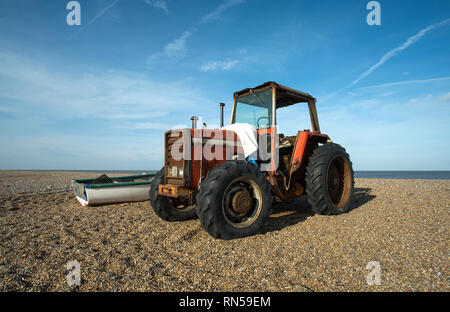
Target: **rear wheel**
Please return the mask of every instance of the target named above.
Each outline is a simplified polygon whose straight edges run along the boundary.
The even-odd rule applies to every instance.
[[[229,239],[252,235],[259,233],[270,214],[273,198],[271,191],[271,186],[267,180],[266,176],[256,165],[243,161],[228,161],[217,166],[211,171],[207,175],[200,185],[200,190],[197,195],[197,212],[201,222],[202,227],[212,236],[216,238]]]
[[[196,209],[196,205],[190,205],[185,201],[181,199],[177,198],[172,198],[164,196],[158,195],[158,191],[159,185],[164,183],[164,168],[162,168],[155,176],[152,182],[150,192],[150,199],[151,205],[153,209],[158,216],[164,220],[169,221],[183,221],[196,218],[197,216]]]
[[[348,155],[343,147],[337,144],[331,143],[327,143],[317,148],[311,156],[307,167],[306,180],[306,192],[308,196],[308,200],[311,205],[313,210],[317,213],[327,215],[338,214],[347,212],[352,208],[354,183],[352,164]]]

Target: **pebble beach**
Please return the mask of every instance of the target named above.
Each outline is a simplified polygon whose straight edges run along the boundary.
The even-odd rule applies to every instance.
[[[67,172],[0,171],[0,291],[289,291],[449,291],[450,221],[450,180],[415,180],[355,179],[355,208],[348,213],[336,216],[321,216],[313,213],[304,196],[289,204],[277,203],[261,234],[229,241],[213,239],[202,229],[198,220],[168,223],[158,218],[148,202],[119,204],[94,207],[82,207],[71,192],[71,179],[97,177],[99,173]],[[68,272],[66,264],[74,260],[80,264],[81,286],[69,286],[66,280]],[[371,270],[367,268],[368,263],[376,261],[381,267],[380,285],[369,285],[366,279]]]

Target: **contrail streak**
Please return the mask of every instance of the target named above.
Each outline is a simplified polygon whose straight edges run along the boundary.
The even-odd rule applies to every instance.
[[[427,32],[442,26],[449,24],[450,18],[449,18],[439,23],[433,24],[421,30],[415,35],[408,38],[403,44],[392,50],[388,52],[374,65],[369,69],[360,75],[356,80],[352,82],[349,86],[353,86],[361,80],[369,75],[375,70],[382,65],[391,58],[415,43],[425,36]]]
[[[418,41],[423,37],[430,31],[443,26],[450,24],[450,17],[440,22],[433,24],[421,30],[416,34],[410,37],[401,45],[393,49],[388,52],[374,65],[366,71],[359,76],[358,78],[348,85],[344,87],[329,94],[323,98],[321,102],[325,102],[333,96],[337,94],[350,88],[356,84],[361,80],[371,74],[375,70],[381,66],[387,61],[391,58],[412,45]]]
[[[119,1],[120,0],[115,0],[114,2],[104,8],[90,21],[82,27],[79,31],[75,33],[67,39],[67,43],[69,41],[81,32],[92,24],[99,18],[104,15],[107,11],[116,5]]]

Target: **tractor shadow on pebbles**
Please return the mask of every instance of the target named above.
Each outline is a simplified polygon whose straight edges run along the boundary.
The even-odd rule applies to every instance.
[[[313,211],[311,206],[307,199],[307,196],[300,196],[290,203],[286,203],[278,201],[273,204],[273,210],[271,215],[263,228],[261,233],[264,234],[276,231],[279,231],[285,228],[298,224],[315,215],[316,213]],[[367,203],[374,199],[376,196],[370,192],[373,190],[370,188],[355,188],[353,195],[353,208],[350,210],[354,210],[364,206]]]

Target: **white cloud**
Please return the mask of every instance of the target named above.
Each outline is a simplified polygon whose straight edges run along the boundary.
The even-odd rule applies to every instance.
[[[450,80],[450,76],[446,77],[442,77],[426,79],[418,80],[410,80],[395,82],[388,83],[363,87],[358,89],[363,90],[375,88],[382,88],[394,86],[404,85],[425,83],[443,81]]]
[[[245,48],[238,48],[237,51],[237,53],[242,54],[247,54],[248,52],[249,51]]]
[[[162,116],[170,116],[170,112],[184,110],[188,111],[206,102],[192,86],[183,81],[164,82],[151,79],[145,75],[140,73],[114,70],[86,73],[70,74],[26,57],[0,50],[0,77],[3,81],[0,85],[0,97],[3,104],[13,101],[22,106],[15,109],[23,114],[29,114],[33,111],[52,114],[56,118],[64,116],[76,116],[80,118],[122,121],[135,121],[139,120],[156,121]]]
[[[439,23],[433,24],[421,30],[415,35],[408,38],[403,44],[388,52],[374,65],[366,71],[360,75],[357,79],[349,85],[352,86],[359,82],[361,79],[365,78],[391,58],[412,45],[418,41],[423,37],[430,31],[439,27],[447,25],[450,23],[450,18]]]
[[[242,4],[246,0],[226,0],[212,11],[204,16],[201,20],[202,23],[210,22],[211,21],[220,18],[221,15],[229,8],[236,5]]]
[[[440,101],[443,102],[450,102],[450,92],[446,94],[440,98]]]
[[[145,0],[146,3],[154,7],[155,8],[163,10],[167,15],[168,12],[167,1],[165,0]]]
[[[192,32],[196,30],[194,29],[192,30],[183,32],[180,37],[174,40],[165,46],[161,52],[156,52],[150,56],[147,60],[147,64],[151,64],[162,57],[170,59],[178,59],[184,57],[187,51],[186,42],[188,38],[192,36]]]
[[[0,136],[0,144],[7,150],[0,154],[0,169],[58,169],[87,170],[91,169],[102,170],[114,169],[118,170],[151,169],[159,169],[162,165],[162,158],[164,154],[164,146],[162,136],[151,137],[135,132],[132,140],[114,135],[98,136],[90,136],[81,130],[79,134],[62,134],[56,133],[49,135],[36,132],[25,136]]]
[[[450,76],[446,77],[440,77],[427,79],[415,80],[410,80],[393,82],[375,85],[358,88],[357,90],[366,90],[380,88],[384,88],[388,87],[406,85],[427,83],[445,81],[450,80]],[[321,98],[319,102],[324,103],[326,102],[334,96],[338,94],[343,91],[347,90],[351,87],[350,85],[335,91]],[[347,91],[349,95],[355,95],[351,91]]]
[[[232,68],[238,64],[240,62],[237,60],[233,60],[229,61],[210,61],[205,64],[201,66],[200,70],[204,72],[224,70],[228,70]]]
[[[147,58],[147,64],[151,65],[157,60],[163,57],[167,59],[173,59],[177,60],[185,56],[187,52],[187,41],[197,29],[197,27],[193,27],[188,30],[183,32],[180,37],[174,40],[170,43],[165,46],[162,51],[156,52],[151,55]],[[225,0],[223,3],[207,14],[203,16],[197,24],[207,23],[219,18],[227,9],[233,6],[238,5],[245,2],[245,0]],[[150,0],[150,2],[156,2],[151,0]],[[242,53],[246,53],[246,49],[245,51]]]
[[[175,40],[164,47],[164,53],[168,56],[178,56],[183,53],[186,49],[186,40],[192,35],[192,31],[185,31],[179,38],[175,39]]]
[[[428,94],[425,96],[417,98],[411,98],[413,99],[409,100],[409,104],[414,104],[422,102],[423,103],[428,102],[433,99],[433,95],[432,94]]]
[[[0,168],[41,169],[153,169],[161,167],[163,154],[163,132],[181,123],[190,124],[189,116],[210,104],[189,80],[173,81],[159,81],[142,74],[134,72],[114,70],[102,71],[94,68],[89,72],[78,70],[66,72],[66,68],[57,64],[48,65],[41,60],[26,57],[0,49],[0,145],[4,148],[0,154]]]
[[[400,97],[395,99],[385,98],[379,98],[352,101],[345,97],[340,97],[325,107],[318,105],[318,113],[322,132],[328,134],[337,143],[345,147],[350,155],[354,165],[354,170],[446,170],[450,167],[449,157],[450,145],[440,140],[433,140],[435,133],[448,133],[448,120],[450,105],[443,105],[437,101],[439,97],[426,94],[416,98],[411,104],[410,97]],[[427,163],[425,159],[433,159],[433,163]],[[426,154],[422,151],[439,151]],[[423,142],[417,146],[417,141]],[[399,136],[403,140],[398,140]]]
[[[387,92],[386,92],[376,95],[378,97],[386,97],[397,93],[393,91],[389,91]]]

